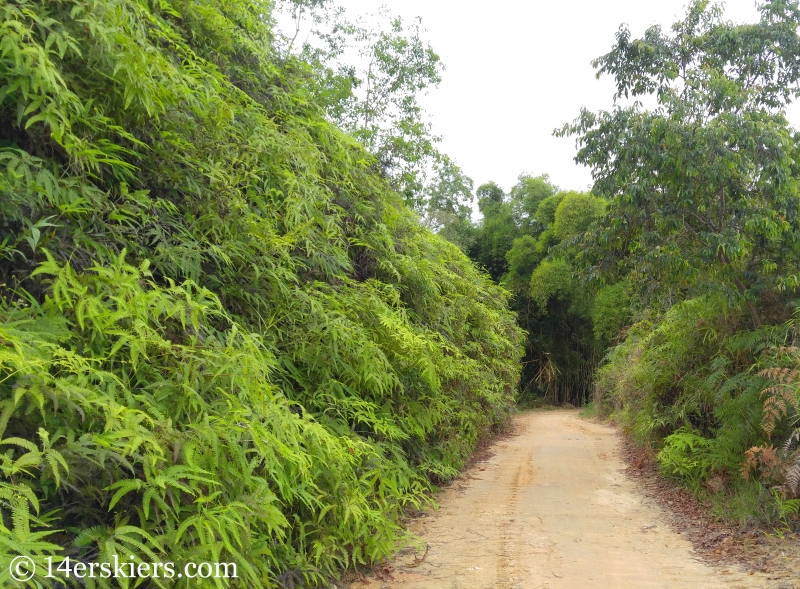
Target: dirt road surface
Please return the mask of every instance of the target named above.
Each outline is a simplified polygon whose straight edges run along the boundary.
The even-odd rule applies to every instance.
[[[429,547],[423,561],[416,560],[413,552],[402,553],[393,564],[392,580],[373,580],[367,584],[355,584],[352,588],[377,589],[590,589],[708,589],[765,588],[775,586],[765,575],[747,573],[734,568],[716,568],[700,561],[687,541],[666,526],[660,508],[645,498],[624,474],[617,433],[611,427],[581,419],[576,411],[539,411],[516,417],[516,434],[500,441],[492,449],[493,457],[469,470],[464,477],[439,495],[440,509],[415,521],[412,528]]]

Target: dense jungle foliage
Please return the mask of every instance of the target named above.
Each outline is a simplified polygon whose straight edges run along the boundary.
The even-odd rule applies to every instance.
[[[607,203],[607,212],[573,244],[579,251],[574,262],[590,285],[627,292],[632,321],[597,373],[596,400],[602,412],[613,412],[639,440],[655,449],[663,468],[712,502],[721,515],[745,523],[757,520],[788,527],[800,509],[800,354],[798,350],[800,263],[800,137],[787,121],[784,108],[800,94],[800,10],[796,1],[763,2],[760,22],[740,25],[725,21],[721,7],[702,0],[690,4],[686,17],[668,32],[652,26],[641,39],[633,39],[623,26],[611,51],[594,62],[599,75],[612,75],[618,88],[615,98],[652,96],[655,107],[647,110],[638,102],[597,113],[586,112],[558,132],[578,137],[578,161],[591,166],[595,181],[592,192]]]
[[[524,404],[541,403],[583,405],[591,399],[594,372],[606,349],[629,320],[628,299],[624,280],[599,288],[580,280],[575,262],[579,249],[574,242],[605,212],[606,201],[591,194],[561,191],[551,183],[546,175],[537,177],[523,174],[508,195],[494,182],[481,185],[476,192],[482,220],[468,226],[451,223],[449,237],[461,246],[473,260],[512,293],[511,306],[517,314],[518,323],[527,333],[518,401]]]
[[[48,586],[46,559],[88,564],[130,557],[133,562],[235,562],[240,587],[318,586],[347,568],[377,562],[409,540],[399,521],[403,510],[425,503],[433,483],[453,477],[479,440],[507,420],[518,378],[523,336],[507,306],[508,295],[475,267],[456,246],[419,225],[381,161],[329,121],[331,102],[320,99],[321,78],[311,61],[277,49],[270,2],[255,0],[7,0],[0,3],[0,353],[0,562],[24,554],[39,566],[28,586]],[[189,580],[159,578],[147,586],[184,586]],[[113,586],[114,580],[95,577],[88,586]],[[16,586],[2,566],[0,586]]]
[[[697,0],[669,33],[653,26],[638,40],[622,26],[611,51],[594,62],[599,74],[614,77],[619,101],[610,112],[585,112],[555,133],[577,138],[577,161],[591,167],[595,182],[591,192],[562,191],[545,176],[522,175],[508,193],[491,181],[475,190],[481,219],[471,221],[472,182],[437,144],[415,96],[440,80],[441,64],[419,28],[381,11],[382,28],[351,21],[321,0],[217,0],[3,0],[0,43],[0,564],[25,555],[39,566],[28,586],[52,586],[46,561],[87,564],[132,557],[132,562],[231,562],[239,579],[212,581],[216,586],[267,587],[325,586],[343,570],[378,562],[412,539],[400,525],[403,513],[428,501],[434,484],[454,477],[479,440],[503,425],[515,403],[596,404],[655,454],[665,471],[711,502],[721,517],[792,527],[800,514],[800,137],[785,118],[785,107],[800,94],[800,8],[795,0],[765,2],[758,24],[730,24],[717,5]],[[276,32],[275,10],[288,8],[298,26],[310,17],[315,41],[301,44]],[[135,581],[94,578],[88,586],[134,586]],[[148,586],[188,586],[188,580],[153,578]],[[371,63],[364,72],[346,61],[350,51]],[[2,565],[0,585],[16,586]]]

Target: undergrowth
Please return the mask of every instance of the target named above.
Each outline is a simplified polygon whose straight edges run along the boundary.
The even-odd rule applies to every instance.
[[[598,408],[596,403],[594,401],[590,402],[581,409],[579,415],[583,418],[589,419],[598,416]]]
[[[663,471],[709,502],[715,515],[742,525],[796,526],[800,496],[800,379],[800,354],[796,348],[800,318],[795,317],[781,324],[753,329],[744,328],[744,309],[732,307],[723,299],[710,295],[678,303],[656,321],[644,320],[630,328],[624,341],[612,348],[597,375],[595,400],[601,414],[614,416],[638,444],[654,448]]]

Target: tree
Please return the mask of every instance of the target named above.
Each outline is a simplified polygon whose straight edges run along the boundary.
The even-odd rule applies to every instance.
[[[476,230],[470,255],[482,266],[486,268],[495,280],[500,280],[509,269],[509,261],[507,257],[516,239],[526,235],[536,240],[547,223],[540,222],[537,218],[537,212],[541,202],[553,197],[558,189],[550,183],[547,174],[535,177],[527,174],[520,174],[518,181],[507,196],[500,186],[493,182],[484,183],[476,191],[479,209],[483,217]],[[523,266],[530,265],[518,258],[515,264],[516,272]],[[527,282],[529,274],[522,281]]]
[[[519,234],[518,225],[514,217],[512,208],[507,201],[505,193],[502,188],[492,181],[479,186],[476,192],[479,209],[483,217],[479,223],[475,238],[469,253],[471,258],[481,267],[485,269],[495,281],[499,282],[507,270],[508,266],[506,255],[511,248],[514,240]]]
[[[528,174],[521,174],[518,178],[518,183],[510,190],[509,199],[514,209],[514,215],[523,231],[533,234],[542,226],[537,224],[536,214],[539,204],[546,199],[555,195],[558,191],[557,187],[550,183],[548,175],[532,176]]]
[[[323,106],[329,118],[359,141],[376,157],[378,167],[409,205],[423,215],[433,208],[430,217],[450,220],[453,207],[442,208],[441,199],[456,199],[458,206],[472,203],[471,182],[451,158],[439,151],[436,145],[439,141],[419,102],[419,97],[439,84],[444,67],[439,56],[423,37],[425,32],[418,17],[409,24],[382,7],[376,12],[351,23],[331,0],[287,0],[281,5],[292,14],[295,23],[294,38],[283,41],[287,55],[296,49],[295,42],[305,18],[309,23],[309,36],[299,49],[299,56],[311,66],[314,101]]]
[[[658,283],[655,293],[667,299],[693,288],[715,288],[746,305],[754,326],[760,326],[759,297],[772,290],[793,289],[798,286],[799,245],[797,141],[782,110],[800,91],[800,38],[797,33],[800,16],[796,0],[778,0],[760,5],[761,21],[751,25],[735,25],[723,20],[721,7],[699,0],[690,5],[685,19],[664,34],[658,26],[649,28],[642,39],[631,40],[628,28],[620,27],[613,50],[593,62],[599,74],[613,75],[617,86],[615,98],[654,95],[658,106],[649,112],[638,103],[595,114],[584,109],[574,123],[566,125],[555,134],[576,136],[579,150],[575,161],[591,166],[595,182],[594,191],[612,201],[600,230],[586,242],[590,274],[597,276],[623,261],[637,276]]]
[[[470,204],[473,200],[473,181],[446,155],[440,153],[434,162],[434,172],[433,177],[426,187],[424,193],[427,208],[423,220],[425,225],[449,241],[457,245],[465,252],[469,250],[475,239],[475,229],[471,221],[472,211]]]
[[[494,182],[490,181],[482,185],[477,189],[476,194],[478,201],[479,210],[485,215],[488,212],[505,202],[506,196],[502,188]]]

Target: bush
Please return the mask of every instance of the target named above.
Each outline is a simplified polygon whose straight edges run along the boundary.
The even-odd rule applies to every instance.
[[[708,451],[711,441],[693,433],[686,428],[682,428],[664,439],[662,448],[657,456],[663,471],[669,475],[683,479],[696,491],[700,489],[700,485],[705,479],[711,468],[711,462],[708,457]]]
[[[782,508],[783,518],[790,516],[800,477],[796,429],[800,396],[792,376],[797,368],[796,349],[792,344],[796,337],[795,322],[751,330],[741,329],[746,320],[746,307],[733,308],[723,299],[711,295],[688,300],[674,306],[654,324],[645,320],[629,328],[625,340],[610,350],[605,364],[597,371],[596,400],[603,414],[615,413],[639,443],[661,448],[658,457],[665,472],[681,480],[696,493],[705,493],[703,484],[714,477],[728,482],[727,502],[738,507],[730,511],[730,517],[737,520],[773,522]],[[777,486],[782,488],[779,503],[774,494],[761,491]]]

